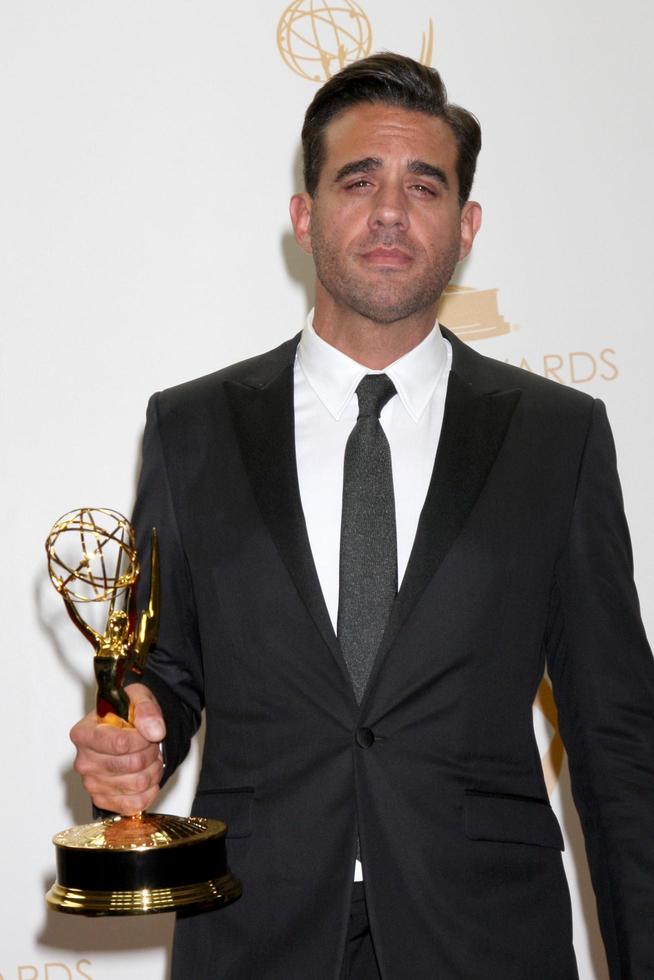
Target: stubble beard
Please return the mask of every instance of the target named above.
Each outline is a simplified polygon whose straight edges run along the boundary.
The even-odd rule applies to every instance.
[[[324,239],[319,224],[313,222],[312,227],[312,251],[317,277],[324,288],[340,306],[344,306],[377,324],[389,325],[435,306],[452,275],[459,256],[459,242],[453,240],[443,251],[432,266],[421,270],[419,276],[407,278],[403,269],[378,269],[378,275],[367,277],[347,267],[340,252]],[[415,256],[417,250],[390,232],[362,245],[362,251],[368,251],[380,246],[401,248]]]

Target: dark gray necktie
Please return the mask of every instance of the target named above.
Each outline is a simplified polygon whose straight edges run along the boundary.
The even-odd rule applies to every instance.
[[[379,421],[381,410],[397,390],[386,374],[365,376],[357,388],[359,415],[345,448],[340,555],[339,601],[337,631],[343,655],[351,676],[356,698],[360,703],[397,591],[397,540],[390,446]]]

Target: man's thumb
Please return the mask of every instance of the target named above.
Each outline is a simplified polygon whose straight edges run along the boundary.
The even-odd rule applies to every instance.
[[[128,685],[126,690],[134,707],[133,716],[133,724],[142,736],[152,742],[160,742],[165,737],[166,731],[161,709],[152,692],[144,685],[136,683]]]

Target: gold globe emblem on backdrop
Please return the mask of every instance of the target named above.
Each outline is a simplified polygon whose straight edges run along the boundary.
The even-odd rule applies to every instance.
[[[331,3],[326,0],[294,0],[284,11],[279,21],[277,31],[277,41],[280,54],[288,66],[301,77],[318,82],[324,82],[346,65],[365,57],[370,53],[372,42],[372,30],[370,22],[360,5],[352,0],[337,0]]]

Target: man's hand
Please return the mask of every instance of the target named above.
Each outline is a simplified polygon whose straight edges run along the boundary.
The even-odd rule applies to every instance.
[[[144,684],[129,684],[125,689],[134,707],[134,728],[126,726],[115,716],[108,716],[106,721],[99,721],[95,712],[91,712],[71,729],[70,737],[77,749],[75,769],[81,775],[84,786],[97,807],[123,815],[133,815],[151,806],[158,794],[163,765],[159,744],[165,736],[165,727],[161,710],[152,692]]]

